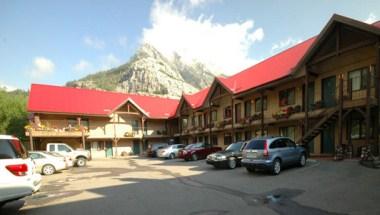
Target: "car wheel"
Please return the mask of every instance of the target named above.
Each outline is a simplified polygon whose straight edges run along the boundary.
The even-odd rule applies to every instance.
[[[175,157],[174,153],[172,153],[169,155],[169,159],[174,159]]]
[[[281,170],[281,162],[278,158],[274,160],[272,170],[272,174],[276,175],[280,174]]]
[[[194,154],[191,156],[193,161],[197,161],[198,160],[198,156],[195,154]]]
[[[86,166],[86,159],[81,157],[80,159],[79,157],[76,163],[76,164],[78,167],[82,167]]]
[[[231,157],[230,159],[229,157],[228,164],[229,169],[235,169],[237,165],[236,159],[233,157]]]
[[[302,153],[299,161],[299,165],[300,167],[304,167],[306,164],[306,156],[303,152],[303,155]]]
[[[255,168],[251,167],[246,167],[246,170],[251,173],[255,172]]]
[[[51,175],[55,173],[55,169],[53,165],[47,164],[45,165],[44,165],[41,172],[45,175]]]

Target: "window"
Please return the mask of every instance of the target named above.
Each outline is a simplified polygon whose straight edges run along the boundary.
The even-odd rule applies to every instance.
[[[191,125],[194,126],[196,125],[196,121],[195,123],[196,120],[196,117],[194,116],[192,116],[191,121]]]
[[[79,124],[78,123],[77,119],[68,119],[68,123],[69,127],[75,127]]]
[[[351,139],[362,139],[366,138],[366,122],[364,118],[359,114],[356,112],[354,112],[351,116],[350,124],[350,128],[351,132],[347,132],[351,134]],[[370,127],[370,135],[372,138],[373,134],[373,129],[371,125]],[[371,123],[373,123],[372,121]]]
[[[54,152],[55,150],[55,145],[49,145],[49,151],[50,151]]]
[[[235,139],[236,143],[237,141],[241,141],[242,139],[242,133],[240,132],[236,132],[235,135]]]
[[[89,119],[82,119],[81,121],[81,125],[86,128],[89,129]]]
[[[250,131],[245,131],[245,140],[250,140],[252,137],[252,132]]]
[[[367,68],[363,68],[349,72],[349,79],[351,86],[351,91],[353,91],[362,90],[366,88],[367,82],[367,76],[368,68],[366,67]]]
[[[203,126],[202,119],[202,115],[198,115],[198,126],[201,126],[199,127]]]
[[[214,109],[211,113],[211,121],[214,121],[212,122],[217,121],[217,111],[215,110]]]
[[[261,135],[261,129],[256,129],[255,132],[255,137],[263,136],[267,136],[268,134],[268,130],[266,129],[264,129],[264,133],[265,134]]]
[[[286,144],[287,140],[285,139],[279,139],[275,141],[270,145],[270,147],[268,148],[273,149],[279,148],[283,148],[287,147],[287,142]]]
[[[204,126],[207,127],[208,127],[209,124],[209,120],[208,113],[204,113],[203,118]]]
[[[235,122],[238,123],[241,119],[242,118],[241,113],[241,103],[237,103],[239,104],[235,104]]]
[[[32,159],[40,159],[45,158],[43,155],[36,153],[31,153],[30,156]]]
[[[231,118],[232,116],[232,110],[231,106],[227,106],[224,110],[224,118],[226,119],[227,118]]]
[[[183,118],[182,121],[182,129],[186,129],[188,126],[188,119],[187,118]]]
[[[0,140],[0,159],[5,159],[18,158],[21,156],[17,156],[16,152],[14,150],[11,145],[10,141],[8,140]]]
[[[295,128],[294,126],[290,126],[288,127],[282,127],[278,130],[280,130],[280,136],[288,137],[289,138],[293,140],[295,139]]]
[[[132,123],[132,131],[138,131],[139,129],[139,121],[137,120],[133,120]]]
[[[244,116],[246,117],[250,117],[251,115],[251,105],[252,101],[250,100],[246,101],[244,103]]]
[[[64,145],[58,145],[58,151],[65,152],[71,152],[71,150],[67,147]]]
[[[228,145],[232,143],[232,138],[231,133],[226,133],[224,136],[224,145]]]
[[[261,112],[261,96],[260,98],[256,98],[255,101],[255,112]],[[264,107],[263,106],[264,111],[267,110],[267,97],[265,97],[267,96],[263,97],[263,101]]]
[[[216,135],[212,135],[211,141],[212,145],[218,145],[218,139]]]
[[[251,149],[256,150],[260,150],[264,149],[264,146],[266,142],[266,140],[253,140],[249,142],[245,148],[246,149],[250,150]]]
[[[284,90],[279,92],[279,106],[295,105],[295,88],[291,88],[291,89]]]

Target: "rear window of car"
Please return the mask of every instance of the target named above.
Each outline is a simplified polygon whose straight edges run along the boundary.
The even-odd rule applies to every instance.
[[[262,150],[264,149],[264,146],[266,142],[266,140],[254,140],[250,141],[246,146],[245,149],[249,149]]]
[[[14,139],[10,140],[6,139],[1,139],[0,142],[0,159],[6,159],[21,158],[25,158],[27,157],[27,153],[24,147],[19,140]]]

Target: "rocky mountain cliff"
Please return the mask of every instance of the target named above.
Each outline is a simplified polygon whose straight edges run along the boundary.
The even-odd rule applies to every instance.
[[[95,89],[101,89],[113,91],[165,96],[177,98],[181,96],[182,92],[187,93],[192,93],[211,84],[214,76],[202,63],[195,62],[190,65],[183,62],[178,54],[175,54],[174,58],[170,60],[164,56],[152,46],[144,43],[128,63],[112,69],[89,75],[79,80],[68,82],[66,86]]]

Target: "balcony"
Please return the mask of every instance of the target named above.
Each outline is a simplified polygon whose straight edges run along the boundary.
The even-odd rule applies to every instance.
[[[75,137],[75,138],[89,135],[88,130],[86,127],[80,126],[72,127],[70,126],[62,128],[58,128],[43,126],[44,125],[37,126],[28,125],[24,127],[26,131],[25,134],[26,136],[41,137]]]

